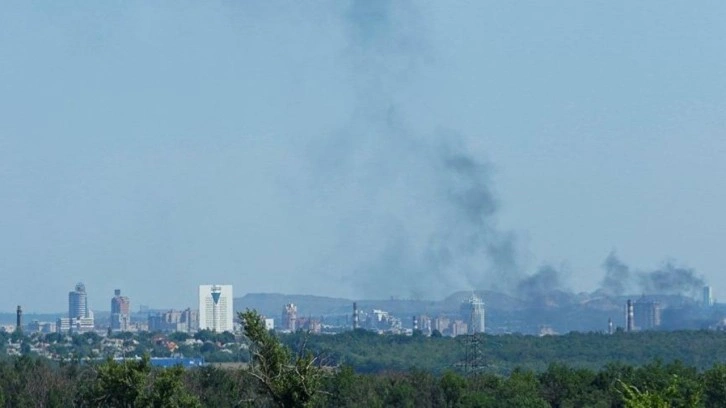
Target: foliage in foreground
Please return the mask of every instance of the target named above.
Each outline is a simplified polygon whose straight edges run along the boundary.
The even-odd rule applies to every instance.
[[[675,361],[666,363],[657,360],[638,366],[619,363],[609,363],[598,369],[551,362],[543,371],[516,368],[504,375],[471,368],[463,373],[459,365],[441,372],[414,368],[372,373],[361,373],[348,366],[322,368],[306,350],[305,342],[295,352],[281,343],[276,335],[265,330],[259,315],[249,311],[242,314],[253,363],[246,369],[227,370],[208,366],[187,370],[181,368],[159,369],[152,367],[148,359],[119,362],[109,360],[95,364],[56,364],[47,360],[28,357],[0,360],[0,407],[163,407],[167,408],[202,407],[228,408],[237,407],[414,407],[448,408],[483,407],[493,408],[516,407],[659,407],[722,407],[726,398],[726,363],[717,363],[704,370]]]
[[[266,329],[263,319],[257,312],[248,310],[238,316],[243,323],[245,336],[250,340],[251,365],[247,372],[257,380],[259,384],[275,404],[282,408],[303,407],[310,406],[315,400],[320,389],[323,371],[316,363],[316,358],[306,351],[303,345],[295,356],[289,348],[285,347],[275,336]]]
[[[722,407],[726,398],[726,364],[717,364],[702,372],[679,363],[664,364],[656,361],[640,367],[614,363],[596,371],[554,363],[542,372],[517,369],[507,376],[485,373],[464,374],[448,370],[441,375],[414,369],[405,371],[374,374],[356,373],[351,367],[343,367],[320,377],[314,398],[304,400],[288,400],[288,406],[335,407],[429,407],[433,408],[464,407],[691,407]],[[107,361],[94,366],[54,365],[45,360],[22,357],[12,360],[0,361],[0,407],[220,407],[278,407],[283,405],[274,399],[248,371],[207,367],[185,370],[180,368],[160,369],[150,367],[147,360],[119,362]]]

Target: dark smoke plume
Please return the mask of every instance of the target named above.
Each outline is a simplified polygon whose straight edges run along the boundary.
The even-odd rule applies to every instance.
[[[613,250],[608,256],[603,263],[605,274],[602,281],[600,290],[605,293],[614,296],[624,295],[628,289],[632,289],[631,284],[637,285],[637,290],[644,294],[666,294],[692,296],[697,295],[705,284],[704,280],[696,274],[694,269],[676,266],[672,261],[667,262],[661,267],[653,271],[645,272],[633,272],[630,267],[619,258]],[[632,282],[635,277],[636,282]]]
[[[563,283],[559,271],[550,265],[542,265],[536,273],[521,280],[517,286],[517,292],[522,300],[532,305],[546,305],[548,297],[552,295],[557,291],[561,289]]]
[[[676,266],[672,262],[668,262],[659,269],[648,273],[640,274],[639,278],[642,289],[646,293],[671,294],[679,294],[693,296],[697,295],[705,284],[704,280],[696,274],[694,269]]]
[[[323,186],[324,191],[337,191],[351,185],[365,188],[365,216],[368,221],[364,226],[346,226],[342,241],[347,248],[360,248],[366,252],[364,261],[353,265],[354,271],[345,279],[368,296],[380,296],[385,281],[385,287],[408,291],[407,296],[439,296],[453,290],[493,287],[512,290],[518,278],[516,242],[513,234],[499,231],[495,221],[498,205],[491,187],[490,166],[467,147],[465,138],[453,132],[416,133],[406,124],[405,107],[398,96],[419,65],[427,60],[429,49],[425,42],[426,32],[416,10],[407,1],[365,0],[353,2],[346,15],[348,40],[347,56],[351,66],[350,75],[356,91],[357,105],[351,121],[327,143],[319,147],[319,157],[336,158],[330,166],[322,166],[320,180],[326,184],[329,173],[335,173],[335,179],[348,180],[345,186]],[[374,241],[366,240],[366,236],[379,237]]]
[[[605,270],[605,275],[601,283],[602,290],[607,294],[615,296],[623,295],[631,278],[630,268],[618,258],[616,252],[612,251],[605,260],[602,265]]]

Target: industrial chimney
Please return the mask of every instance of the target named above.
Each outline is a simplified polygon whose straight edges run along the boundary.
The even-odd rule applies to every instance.
[[[634,329],[634,313],[633,304],[632,300],[628,299],[627,301],[626,308],[626,331],[631,333]]]
[[[21,331],[22,329],[22,309],[20,305],[17,306],[16,319],[16,329],[17,331]]]
[[[608,334],[612,335],[614,332],[613,322],[611,318],[609,318],[608,321]]]
[[[413,326],[413,330],[415,331],[419,330],[418,317],[414,315],[412,319]]]
[[[357,305],[355,301],[353,304],[353,330],[357,330],[359,325],[359,318],[358,314]]]

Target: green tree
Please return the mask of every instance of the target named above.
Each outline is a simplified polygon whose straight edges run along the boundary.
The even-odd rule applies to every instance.
[[[200,408],[201,404],[198,398],[190,393],[186,388],[183,381],[184,375],[184,369],[180,366],[174,366],[176,367],[159,370],[154,377],[152,386],[146,388],[147,391],[141,396],[137,405],[141,407],[158,408]]]
[[[635,387],[635,386],[620,382],[621,390],[626,408],[670,408],[670,404],[668,402],[666,397],[660,393],[648,390],[642,391]]]
[[[203,329],[194,334],[194,339],[199,340],[203,342],[212,342],[214,341],[216,336],[215,332],[208,329]]]
[[[118,408],[137,407],[137,400],[144,390],[151,367],[148,357],[144,357],[140,360],[119,362],[110,359],[97,367],[94,378],[90,379],[87,387],[81,392],[79,405],[83,407],[101,407]]]
[[[649,389],[641,390],[631,384],[627,384],[621,381],[619,381],[621,388],[626,408],[658,408],[681,407],[697,407],[701,406],[702,393],[700,389],[694,392],[690,391],[684,394],[683,388],[684,382],[678,375],[670,375],[666,388],[656,389]],[[715,406],[723,406],[722,400]]]
[[[704,401],[706,406],[710,407],[714,407],[724,403],[726,400],[726,365],[722,364],[717,364],[703,374],[704,392]]]
[[[182,332],[174,332],[168,335],[169,340],[179,343],[183,342],[187,340],[191,337],[188,333]]]
[[[539,396],[539,384],[535,375],[531,371],[527,371],[516,369],[502,385],[496,398],[498,406],[504,407],[543,408],[549,407],[548,403]]]
[[[440,386],[443,392],[445,401],[446,407],[457,407],[464,396],[467,385],[466,380],[459,375],[450,371],[446,371],[440,380]]]
[[[250,350],[252,358],[248,373],[257,379],[262,388],[276,405],[283,408],[292,407],[304,407],[312,405],[319,393],[323,376],[323,371],[317,364],[317,360],[306,349],[304,344],[300,347],[299,352],[294,354],[286,347],[271,333],[267,330],[261,316],[255,311],[249,309],[238,315],[244,326],[244,332],[250,343]]]

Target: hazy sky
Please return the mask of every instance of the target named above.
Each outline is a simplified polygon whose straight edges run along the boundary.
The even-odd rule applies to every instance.
[[[10,311],[21,303],[27,312],[67,310],[67,292],[79,281],[86,283],[91,308],[107,311],[114,287],[132,297],[132,306],[185,307],[196,303],[196,284],[232,283],[236,294],[266,291],[359,297],[441,297],[453,290],[492,287],[506,289],[544,264],[554,265],[574,290],[594,290],[603,276],[602,263],[612,250],[633,268],[653,268],[668,260],[694,268],[714,286],[715,296],[726,299],[724,248],[726,241],[726,2],[598,1],[516,2],[462,1],[209,2],[3,2],[0,6],[0,264],[1,310]]]

